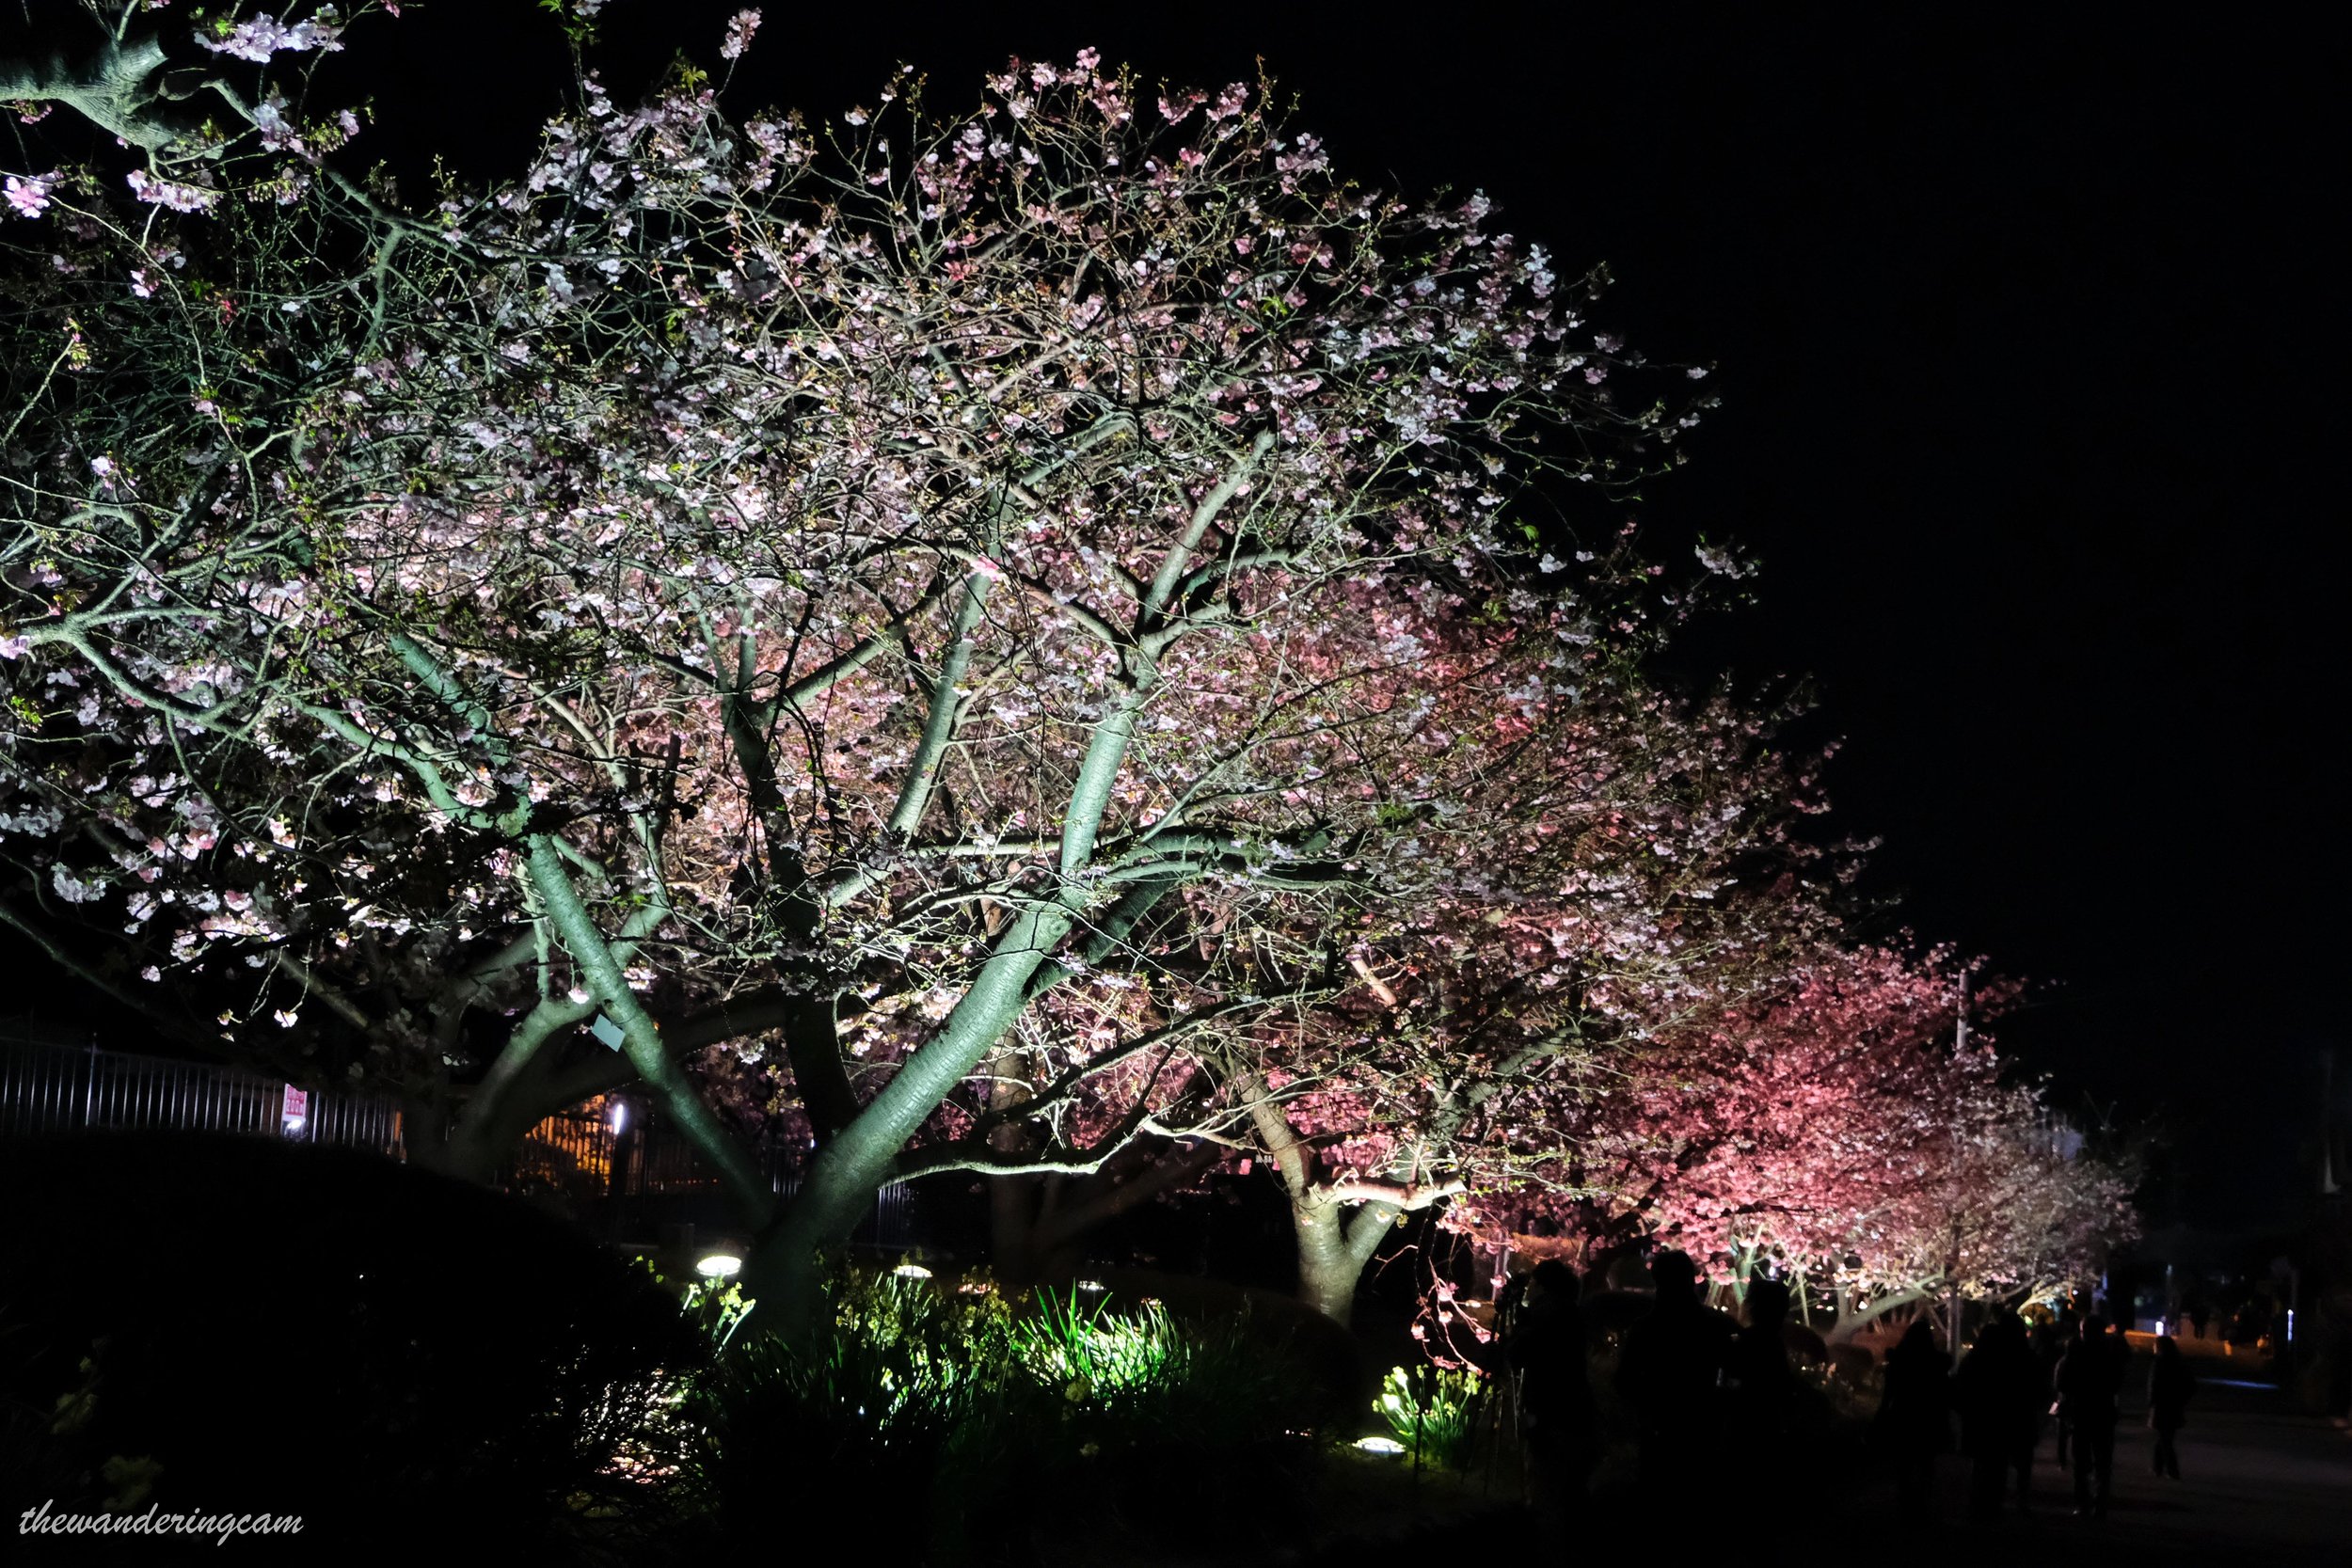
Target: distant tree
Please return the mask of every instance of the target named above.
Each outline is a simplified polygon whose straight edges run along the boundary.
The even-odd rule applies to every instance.
[[[398,1086],[449,1125],[453,1162],[476,1166],[545,1107],[628,1070],[657,1090],[758,1228],[755,1289],[805,1307],[812,1259],[864,1211],[919,1142],[952,1143],[991,1058],[1024,1044],[1089,1075],[1136,1071],[1198,1032],[1256,1028],[1326,995],[1386,931],[1479,903],[1502,871],[1454,851],[1485,770],[1573,768],[1578,715],[1622,706],[1657,599],[1627,540],[1522,521],[1553,481],[1606,487],[1670,458],[1689,411],[1615,401],[1620,345],[1585,330],[1542,250],[1492,229],[1484,198],[1415,208],[1334,179],[1315,139],[1285,129],[1263,87],[1151,95],[1083,53],[1074,67],[1014,66],[974,112],[935,115],[910,75],[838,125],[725,118],[691,71],[641,109],[614,105],[590,78],[523,178],[411,214],[331,166],[346,120],[157,67],[112,98],[148,162],[125,184],[84,167],[17,178],[5,326],[12,387],[0,538],[8,919],[119,990],[243,984],[219,1023],[232,1046]],[[782,1211],[681,1060],[723,1041],[779,1053],[818,1148],[799,1196]],[[215,26],[202,50],[257,65],[338,43],[325,15]],[[150,58],[128,7],[94,69],[115,92]],[[165,108],[204,96],[241,103],[239,132],[167,130]],[[12,90],[91,113],[91,89],[18,69]],[[626,1069],[575,1041],[599,1019]],[[115,965],[66,931],[104,930]]]
[[[1454,1225],[1502,1242],[1536,1227],[1588,1238],[1644,1238],[1711,1264],[1736,1295],[1760,1269],[1823,1294],[1848,1333],[1887,1309],[1919,1301],[2046,1293],[2095,1275],[2104,1249],[2133,1230],[2128,1173],[2081,1152],[2032,1086],[2010,1083],[1987,1034],[1959,1030],[1964,970],[1947,950],[1915,958],[1893,949],[1827,945],[1759,974],[1761,984],[1632,1061],[1622,1091],[1595,1101],[1574,1125],[1545,1133],[1556,1152],[1529,1181],[1451,1215]],[[2014,984],[1981,981],[1968,1006],[1978,1021],[1998,1016],[2018,995]]]

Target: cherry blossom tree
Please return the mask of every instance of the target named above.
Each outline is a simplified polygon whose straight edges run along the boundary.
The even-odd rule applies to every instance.
[[[93,924],[157,986],[245,985],[221,1024],[240,1048],[294,1051],[439,1104],[474,1162],[541,1107],[625,1070],[644,1078],[723,1175],[759,1235],[755,1288],[804,1305],[809,1264],[894,1173],[1003,1164],[956,1097],[1016,1043],[1102,1083],[1289,1015],[1380,963],[1383,935],[1476,907],[1483,866],[1463,852],[1486,778],[1573,768],[1579,715],[1614,705],[1660,600],[1612,519],[1582,545],[1553,502],[1670,462],[1691,410],[1616,395],[1640,362],[1578,317],[1581,295],[1474,198],[1418,208],[1343,182],[1257,86],[1152,94],[1089,55],[999,74],[975,110],[935,113],[910,74],[838,124],[727,116],[691,71],[641,109],[615,105],[590,78],[523,178],[411,214],[335,170],[329,132],[263,88],[235,137],[160,129],[181,86],[135,104],[148,163],[117,187],[88,166],[22,176],[8,318],[12,387],[0,631],[10,705],[5,830],[19,927]],[[782,1211],[681,1060],[725,1041],[778,1056],[818,1145],[799,1197]],[[327,13],[236,21],[200,48],[261,66],[342,41]],[[18,71],[14,89],[90,114],[95,89]],[[1515,816],[1529,834],[1606,832],[1533,800]],[[89,80],[132,81],[130,11]],[[1157,1131],[1149,1109],[1107,1118],[1102,1139]],[[589,1022],[620,1039],[618,1064],[579,1037]]]
[[[2014,984],[1982,983],[1968,996],[1965,969],[1945,949],[1915,958],[1894,949],[1826,944],[1782,970],[1741,1002],[1694,1015],[1692,1026],[1637,1060],[1622,1091],[1601,1100],[1530,1182],[1466,1204],[1452,1221],[1473,1233],[1543,1249],[1534,1227],[1581,1240],[1633,1237],[1680,1249],[1720,1270],[1736,1295],[1759,1268],[1793,1279],[1832,1305],[1837,1331],[1851,1333],[1885,1309],[1939,1297],[2041,1294],[2094,1274],[2103,1247],[2130,1235],[2129,1175],[2082,1153],[2033,1087],[2010,1082],[1988,1037],[1962,1021],[1994,1017],[2016,999]]]
[[[2133,1199],[2138,1178],[2131,1164],[2095,1150],[2030,1087],[2010,1086],[1992,1092],[1974,1115],[1956,1117],[1935,1168],[1906,1203],[1890,1207],[1875,1226],[1870,1251],[1851,1255],[1825,1275],[1833,1283],[1840,1330],[1851,1333],[1880,1312],[1910,1301],[1942,1302],[1949,1322],[1964,1301],[2051,1301],[2088,1288],[2103,1274],[2110,1251],[2138,1235],[2139,1220]]]
[[[1249,932],[1248,984],[1279,992],[1285,1007],[1225,1009],[1198,982],[1209,944],[1163,945],[1149,954],[1149,989],[1126,999],[1138,1014],[1118,1022],[1073,1017],[991,1062],[987,1096],[973,1095],[954,1135],[910,1153],[912,1166],[1025,1167],[1015,1182],[1063,1180],[1053,1212],[1019,1217],[1032,1246],[1066,1245],[1086,1225],[1194,1177],[1218,1159],[1248,1159],[1282,1182],[1298,1241],[1302,1299],[1343,1323],[1363,1267],[1392,1221],[1481,1183],[1509,1183],[1526,1158],[1500,1125],[1528,1121],[1528,1137],[1623,1074],[1617,1058],[1738,974],[1766,966],[1792,923],[1790,873],[1820,860],[1788,833],[1809,787],[1770,744],[1773,727],[1724,700],[1692,709],[1625,681],[1610,695],[1588,694],[1533,748],[1509,732],[1455,754],[1466,769],[1391,886],[1419,883],[1417,896],[1363,911],[1341,963],[1323,923],[1288,932],[1263,921]],[[1057,1056],[1051,1039],[1088,1031],[1162,1048],[1146,1072],[1121,1054]],[[1142,1159],[1128,1134],[1139,1123],[1163,1141],[1157,1159]],[[1448,694],[1467,723],[1485,697],[1468,685]],[[1199,1021],[1178,1046],[1166,1025]],[[1099,1148],[1126,1154],[1117,1164],[1097,1164]]]
[[[1357,986],[1333,1000],[1303,1053],[1299,1036],[1258,1037],[1223,1065],[1243,1094],[1250,1142],[1283,1181],[1299,1240],[1303,1295],[1340,1320],[1382,1234],[1406,1212],[1475,1192],[1514,1192],[1546,1176],[1598,1101],[1697,1009],[1772,969],[1792,932],[1818,913],[1800,875],[1823,860],[1788,832],[1811,797],[1811,780],[1772,745],[1772,726],[1726,703],[1692,708],[1645,694],[1613,716],[1586,711],[1577,745],[1548,748],[1544,788],[1470,792],[1443,872],[1369,947]]]

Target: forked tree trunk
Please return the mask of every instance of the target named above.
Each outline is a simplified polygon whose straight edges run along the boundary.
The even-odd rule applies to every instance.
[[[1311,1199],[1291,1205],[1297,1251],[1298,1294],[1300,1301],[1344,1327],[1350,1325],[1355,1296],[1361,1269],[1346,1246],[1343,1213],[1335,1205]]]
[[[1396,1204],[1375,1201],[1351,1206],[1311,1196],[1291,1205],[1298,1259],[1298,1300],[1343,1327],[1351,1326],[1354,1303],[1365,1271],[1402,1211]]]

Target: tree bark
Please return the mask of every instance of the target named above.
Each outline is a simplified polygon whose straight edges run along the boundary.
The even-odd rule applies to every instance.
[[[1291,1204],[1297,1252],[1299,1301],[1344,1327],[1350,1325],[1360,1265],[1346,1242],[1344,1216],[1338,1205],[1311,1198]]]
[[[1068,911],[1032,910],[1010,924],[937,1037],[915,1052],[853,1121],[820,1149],[805,1174],[801,1193],[755,1243],[743,1278],[743,1291],[768,1310],[769,1326],[794,1337],[814,1324],[821,1295],[820,1254],[844,1244],[874,1202],[900,1149],[946,1095],[983,1059],[1025,1006],[1027,983],[1073,922]]]
[[[1880,1317],[1899,1307],[1925,1302],[1933,1309],[1933,1287],[1917,1287],[1896,1292],[1851,1312],[1847,1310],[1847,1297],[1841,1286],[1839,1299],[1839,1313],[1828,1338],[1833,1344],[1851,1340]]]

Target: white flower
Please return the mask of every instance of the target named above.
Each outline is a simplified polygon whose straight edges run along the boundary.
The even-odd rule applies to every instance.
[[[53,886],[59,897],[70,903],[83,903],[92,901],[103,893],[105,885],[103,879],[86,881],[77,877],[61,863],[53,866],[52,879]]]
[[[217,40],[199,32],[194,40],[208,51],[265,64],[277,52],[339,52],[343,47],[339,40],[341,22],[334,8],[323,7],[316,19],[288,24],[265,14],[256,16],[220,34]]]
[[[126,176],[126,182],[139,200],[181,212],[209,212],[220,199],[220,192],[174,181],[156,179],[143,169],[133,169]]]
[[[746,8],[736,13],[728,23],[720,51],[722,58],[731,61],[738,59],[746,52],[753,37],[762,22],[762,14],[757,8]]]

